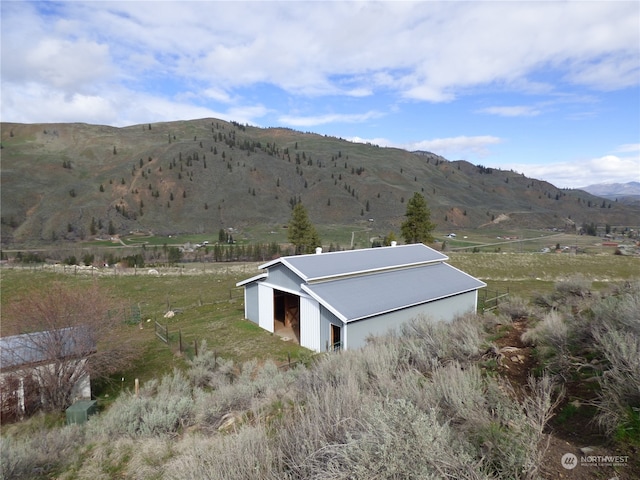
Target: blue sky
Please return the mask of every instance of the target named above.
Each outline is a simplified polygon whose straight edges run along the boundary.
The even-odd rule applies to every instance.
[[[611,1],[341,2],[241,2],[96,1],[39,2],[1,1],[1,120],[8,122],[82,122],[120,126],[154,122],[214,117],[264,127],[282,126],[386,146],[433,151],[451,160],[464,159],[476,164],[512,170],[570,189],[595,183],[640,181],[640,2]]]

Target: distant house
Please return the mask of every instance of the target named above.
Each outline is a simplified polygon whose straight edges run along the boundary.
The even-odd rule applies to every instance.
[[[408,245],[314,254],[282,257],[259,266],[265,272],[236,284],[244,287],[245,317],[268,331],[291,337],[302,346],[318,352],[341,348],[352,349],[364,346],[367,336],[382,334],[419,315],[426,315],[434,319],[450,321],[457,315],[477,309],[478,290],[487,284],[446,263],[447,256],[422,244]]]
[[[69,327],[62,329],[30,333],[0,338],[0,376],[2,417],[20,417],[26,414],[30,414],[39,409],[42,403],[41,384],[43,378],[49,378],[53,375],[60,375],[65,377],[62,381],[73,381],[71,400],[80,399],[87,399],[91,397],[90,378],[84,367],[88,356],[96,350],[95,341],[80,327]]]

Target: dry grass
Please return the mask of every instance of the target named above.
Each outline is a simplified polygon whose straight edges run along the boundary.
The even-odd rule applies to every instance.
[[[362,350],[322,356],[312,366],[283,371],[270,362],[259,364],[254,361],[237,364],[217,358],[202,344],[201,355],[189,364],[185,373],[177,371],[145,386],[138,397],[126,392],[107,410],[83,426],[54,429],[42,436],[47,442],[31,437],[14,442],[3,438],[3,464],[13,478],[45,477],[59,471],[64,478],[97,479],[121,476],[129,478],[185,479],[328,479],[415,478],[518,479],[536,478],[544,448],[541,431],[553,407],[551,383],[545,378],[532,385],[532,397],[525,399],[524,410],[507,383],[482,374],[473,364],[482,344],[483,318],[467,315],[450,324],[433,324],[427,319],[416,319],[401,336],[378,337]],[[46,444],[55,438],[55,451]],[[58,456],[59,449],[70,452],[64,457]],[[415,358],[419,351],[424,351],[421,361]]]

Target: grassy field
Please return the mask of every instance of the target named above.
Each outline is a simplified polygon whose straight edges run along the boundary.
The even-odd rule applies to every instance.
[[[194,343],[205,341],[218,355],[240,362],[255,358],[262,360],[269,358],[279,362],[308,358],[310,352],[290,342],[286,342],[244,319],[243,294],[235,285],[238,281],[258,274],[258,263],[235,264],[229,263],[187,264],[161,271],[160,276],[149,275],[147,269],[112,270],[104,269],[102,274],[80,274],[72,267],[58,267],[54,273],[43,268],[3,269],[0,279],[2,307],[24,295],[36,295],[54,282],[64,282],[72,286],[97,281],[124,304],[122,331],[123,338],[133,339],[140,348],[140,357],[131,370],[115,376],[115,386],[124,377],[127,388],[137,378],[144,382],[175,368],[182,368],[186,359],[194,354]],[[452,265],[486,282],[488,292],[505,292],[526,298],[551,291],[557,282],[575,276],[581,276],[590,281],[596,290],[617,282],[640,278],[640,259],[607,254],[591,255],[512,253],[469,253],[454,251],[448,253]],[[2,318],[2,335],[20,333],[19,319]],[[170,339],[169,346],[155,336],[155,321],[168,328]],[[130,314],[140,311],[139,324]],[[177,312],[172,318],[164,318],[168,311]],[[182,340],[182,353],[179,346],[180,335]],[[113,384],[104,391],[114,389]]]
[[[622,256],[557,253],[467,253],[449,252],[451,264],[487,282],[489,291],[509,292],[525,300],[503,303],[498,315],[470,315],[450,323],[425,322],[360,350],[311,358],[312,352],[270,334],[244,318],[242,289],[235,287],[237,281],[256,275],[259,263],[221,263],[185,264],[150,274],[149,269],[116,269],[84,270],[69,266],[0,269],[1,310],[21,298],[32,298],[58,282],[77,288],[96,282],[121,302],[120,337],[137,345],[141,354],[131,368],[92,386],[102,412],[81,428],[65,427],[64,413],[43,414],[13,425],[3,425],[3,466],[0,478],[88,478],[253,478],[257,467],[264,469],[261,478],[274,478],[272,458],[293,458],[291,465],[309,467],[296,478],[308,478],[325,468],[324,452],[336,445],[372,449],[354,454],[348,472],[368,460],[386,472],[389,464],[404,468],[402,477],[416,476],[415,455],[403,456],[417,447],[438,452],[437,459],[460,447],[455,438],[467,438],[462,462],[473,462],[474,470],[489,455],[485,468],[497,468],[503,478],[518,478],[525,468],[550,468],[548,478],[559,478],[561,455],[588,444],[600,455],[630,455],[638,450],[638,418],[626,405],[635,405],[638,378],[625,371],[637,348],[637,293],[603,298],[591,291],[609,292],[608,286],[640,278],[640,259]],[[586,364],[599,351],[595,365],[611,365],[608,376],[582,372],[563,363],[567,350]],[[619,478],[638,478],[639,464],[634,459],[619,472],[612,469],[577,478],[595,480],[620,473]],[[546,314],[526,303],[538,294],[556,294],[557,305]],[[588,336],[595,320],[603,325],[621,325],[610,345],[606,337]],[[2,317],[2,336],[21,331],[19,319]],[[580,294],[569,293],[559,282],[577,277]],[[155,336],[154,322],[169,330],[169,346]],[[608,443],[592,427],[600,419],[607,420]],[[313,364],[312,368],[279,369],[288,360]],[[193,364],[187,363],[203,340],[209,348]],[[546,369],[562,381],[568,395],[563,401],[556,384]],[[548,435],[543,428],[557,405],[557,419]],[[574,305],[593,310],[593,318],[573,313]],[[487,435],[507,448],[485,449]],[[499,357],[486,359],[488,341]],[[515,400],[521,387],[528,392],[521,404]],[[140,396],[133,394],[135,378],[141,381]],[[367,434],[375,436],[362,443],[352,441]],[[450,478],[463,478],[464,464]],[[524,325],[533,345],[522,336]],[[529,373],[540,378],[527,384]],[[501,355],[516,348],[518,355]],[[318,464],[308,465],[309,458],[317,458]],[[562,322],[556,308],[567,316]]]
[[[234,286],[237,281],[254,275],[257,271],[255,264],[232,265],[215,264],[171,270],[171,275],[153,276],[141,272],[137,275],[129,274],[86,275],[74,274],[68,266],[65,273],[52,273],[37,269],[3,269],[1,277],[2,307],[24,295],[36,295],[56,281],[78,286],[96,281],[120,300],[124,308],[117,314],[123,317],[121,332],[123,339],[134,341],[140,350],[139,358],[131,370],[114,376],[113,381],[104,386],[104,393],[113,393],[113,389],[132,388],[135,377],[144,383],[176,368],[184,368],[185,359],[194,355],[194,342],[206,341],[208,346],[220,356],[241,362],[255,358],[263,360],[268,358],[280,363],[308,358],[310,352],[291,342],[284,341],[244,319],[243,292]],[[19,319],[2,318],[2,336],[20,333]],[[156,337],[154,325],[156,321],[168,329],[170,337],[169,346]],[[140,323],[132,323],[131,308],[140,310]],[[176,312],[172,318],[164,318],[168,311]],[[182,337],[182,353],[179,344],[180,332]],[[123,386],[121,378],[125,378]]]

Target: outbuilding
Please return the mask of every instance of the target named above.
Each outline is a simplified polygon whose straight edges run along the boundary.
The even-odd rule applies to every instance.
[[[318,249],[316,254],[281,257],[259,266],[265,272],[236,284],[244,287],[245,317],[268,331],[288,337],[303,346],[317,352],[341,349],[354,349],[363,346],[368,336],[384,334],[419,315],[425,315],[436,320],[450,321],[456,316],[477,309],[478,289],[485,287],[485,283],[446,263],[448,256],[422,244],[406,245],[323,253]]]
[[[90,377],[86,367],[87,358],[96,351],[96,343],[88,331],[82,327],[68,327],[54,330],[28,333],[0,338],[0,395],[2,402],[0,414],[3,420],[13,420],[36,412],[42,405],[41,391],[43,380],[51,381],[59,376],[61,382],[68,382],[71,387],[70,400],[90,399],[91,395]]]

